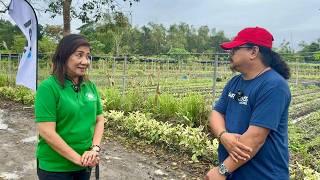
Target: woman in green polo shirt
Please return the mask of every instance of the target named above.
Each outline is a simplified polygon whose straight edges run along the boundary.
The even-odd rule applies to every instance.
[[[104,120],[102,112],[101,100],[95,85],[87,79],[86,72],[90,62],[90,46],[87,40],[80,35],[72,34],[64,37],[59,43],[52,59],[53,65],[52,75],[42,82],[37,90],[35,102],[35,119],[39,135],[39,141],[37,147],[36,154],[38,161],[38,175],[39,179],[54,180],[81,179],[86,180],[90,178],[91,168],[99,163],[99,158],[100,144],[104,129]]]

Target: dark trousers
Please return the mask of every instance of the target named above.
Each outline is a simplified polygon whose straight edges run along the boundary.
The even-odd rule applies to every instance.
[[[51,172],[43,170],[38,167],[37,168],[37,173],[39,180],[89,180],[90,178],[91,172],[91,168],[87,168],[83,170],[79,171],[67,172]]]

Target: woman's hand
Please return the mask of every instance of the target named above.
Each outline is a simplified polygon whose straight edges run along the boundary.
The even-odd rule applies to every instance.
[[[244,160],[246,160],[250,158],[250,156],[248,153],[248,152],[252,152],[252,148],[249,147],[240,142],[239,139],[241,135],[240,134],[232,133],[224,133],[220,138],[220,140],[223,146],[225,147],[229,154],[232,159],[236,162],[241,159]]]
[[[100,158],[99,157],[99,153],[93,150],[89,150],[91,151],[85,151],[82,156],[81,159],[82,166],[87,166],[92,167],[96,166],[99,162]]]

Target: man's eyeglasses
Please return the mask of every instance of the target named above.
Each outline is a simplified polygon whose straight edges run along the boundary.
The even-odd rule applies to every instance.
[[[228,51],[231,56],[235,54],[236,51],[242,48],[252,48],[252,46],[240,46],[233,48],[229,50]]]

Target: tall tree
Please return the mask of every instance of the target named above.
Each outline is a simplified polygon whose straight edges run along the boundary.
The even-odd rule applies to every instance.
[[[168,51],[168,49],[166,45],[166,29],[162,24],[148,23],[148,25],[150,28],[150,37],[149,46],[151,46],[153,52],[151,53],[156,54],[160,54]]]
[[[18,27],[13,25],[8,21],[0,19],[0,50],[10,49],[13,46],[14,42],[14,37],[20,33],[20,31]]]
[[[319,60],[320,58],[320,38],[315,41],[314,41],[309,44],[303,41],[299,45],[302,49],[298,52],[303,53],[305,62],[306,61],[310,61]]]
[[[221,46],[220,48],[220,44],[224,42],[229,41],[229,39],[225,36],[224,31],[221,31],[215,32],[215,30],[213,30],[213,36],[212,36],[210,41],[211,43],[211,47],[212,47],[214,52],[222,51]]]
[[[209,49],[211,49],[210,44],[210,39],[209,35],[210,29],[209,30],[208,26],[201,26],[198,30],[198,39],[197,37],[198,41],[197,43],[198,45],[198,51],[199,53],[204,52]]]
[[[44,26],[43,31],[44,36],[46,36],[52,40],[56,42],[57,42],[62,38],[63,34],[63,27],[60,25],[48,25],[48,24]]]
[[[143,26],[141,27],[142,33],[140,41],[142,46],[140,53],[144,55],[152,55],[153,53],[151,46],[152,42],[151,44],[151,39],[152,33],[150,27],[146,26]]]
[[[124,42],[128,47],[128,53],[137,54],[143,54],[140,52],[143,52],[143,48],[142,47],[143,43],[141,43],[142,32],[140,31],[138,27],[134,27],[129,30],[129,33],[126,33],[124,36]]]
[[[92,21],[96,22],[106,15],[107,14],[108,14],[112,11],[117,11],[116,5],[118,4],[117,0],[89,0],[85,1],[79,0],[44,0],[49,4],[46,10],[46,12],[47,12],[53,13],[51,17],[55,17],[57,15],[62,15],[63,17],[63,23],[64,25],[63,30],[63,34],[65,35],[70,33],[70,27],[71,17],[80,19],[83,23],[93,22]],[[138,2],[141,0],[129,0],[128,2],[131,6],[133,2]],[[126,1],[128,0],[124,0],[122,1]]]
[[[313,52],[320,51],[320,40],[319,38],[318,42],[312,42],[309,44],[304,43],[300,43],[300,47],[302,47],[301,53],[302,52]]]
[[[131,26],[128,19],[123,13],[119,12],[116,12],[105,16],[99,23],[90,23],[86,24],[79,28],[80,29],[80,33],[86,36],[90,41],[95,43],[96,47],[102,48],[104,48],[99,51],[106,53],[110,53],[112,50],[117,55],[118,55],[125,52],[122,52],[122,47],[126,46],[124,39],[125,34],[128,34],[130,30]],[[103,46],[100,44],[99,43],[103,43]]]
[[[186,39],[189,29],[189,25],[185,24],[186,23],[182,23],[178,25],[176,24],[174,24],[169,27],[168,34],[168,44],[170,47],[171,48],[180,48],[185,49],[187,45],[187,37]]]
[[[280,45],[279,48],[276,49],[278,53],[282,53],[289,54],[294,53],[294,51],[290,46],[290,42],[285,40],[283,40]]]

